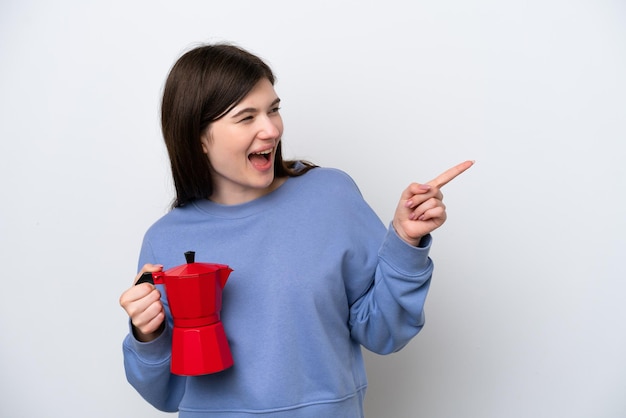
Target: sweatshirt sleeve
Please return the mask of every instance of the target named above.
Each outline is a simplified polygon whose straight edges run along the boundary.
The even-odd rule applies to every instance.
[[[123,354],[125,371],[128,382],[133,386],[142,397],[157,409],[168,412],[176,412],[184,391],[186,377],[174,375],[170,371],[171,345],[171,329],[168,325],[162,334],[156,339],[146,344],[135,339],[130,330],[123,343]]]
[[[378,254],[378,262],[375,270],[374,279],[367,291],[350,306],[350,324],[352,337],[367,349],[379,354],[387,354],[400,350],[421,330],[424,324],[424,305],[428,291],[433,270],[433,264],[428,256],[432,240],[430,234],[424,237],[420,247],[414,247],[401,240],[390,224]]]
[[[186,377],[175,375],[170,372],[170,367],[172,336],[172,321],[164,289],[159,284],[160,289],[167,320],[165,328],[162,334],[154,340],[149,342],[140,342],[133,336],[132,327],[129,320],[129,332],[123,342],[123,357],[126,376],[128,381],[142,397],[156,408],[163,411],[170,412],[178,412],[178,406],[184,394]],[[156,263],[148,240],[144,239],[139,261],[139,266],[148,263]]]

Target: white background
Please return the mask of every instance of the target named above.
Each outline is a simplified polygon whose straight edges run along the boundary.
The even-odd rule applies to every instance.
[[[168,70],[182,52],[198,42],[230,40],[264,57],[276,71],[285,124],[285,155],[343,169],[353,176],[384,223],[390,220],[400,192],[410,181],[427,181],[446,168],[466,159],[477,159],[476,165],[444,189],[450,219],[434,236],[435,275],[427,305],[427,326],[402,352],[384,357],[367,354],[370,384],[366,404],[368,418],[626,417],[625,189],[626,89],[626,3],[618,0],[597,0],[283,1],[68,1],[3,0],[0,4],[0,246],[2,297],[0,304],[0,417],[166,417],[146,404],[125,381],[120,346],[128,325],[117,299],[134,277],[140,241],[146,228],[166,211],[174,194],[158,122],[160,92]]]

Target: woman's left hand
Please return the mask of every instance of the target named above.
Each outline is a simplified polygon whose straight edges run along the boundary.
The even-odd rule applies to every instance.
[[[426,184],[412,183],[403,191],[392,222],[396,232],[402,239],[411,245],[417,246],[423,237],[442,225],[446,219],[446,208],[443,202],[443,196],[440,189],[446,184],[473,165],[474,161],[466,161],[448,170]]]

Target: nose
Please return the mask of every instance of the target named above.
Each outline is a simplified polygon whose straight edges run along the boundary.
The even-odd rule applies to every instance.
[[[282,120],[280,115],[268,115],[263,118],[258,135],[262,139],[275,139],[280,137],[282,133]]]

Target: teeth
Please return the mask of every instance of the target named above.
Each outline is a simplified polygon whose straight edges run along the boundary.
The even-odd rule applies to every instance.
[[[254,153],[252,154],[261,155],[266,155],[271,153],[271,150],[265,150],[267,151],[263,151]]]

